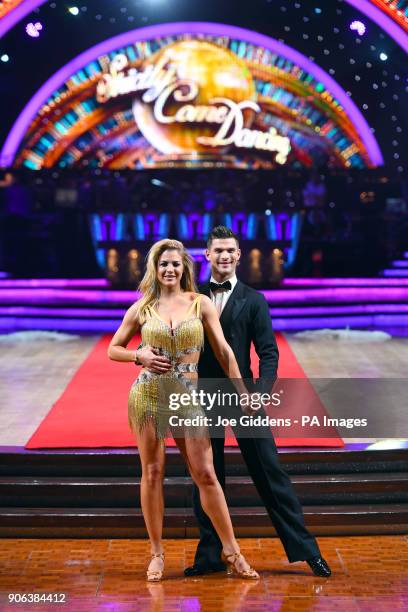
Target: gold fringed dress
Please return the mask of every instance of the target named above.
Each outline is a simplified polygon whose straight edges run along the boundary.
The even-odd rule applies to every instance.
[[[169,430],[169,418],[177,416],[176,420],[204,415],[202,407],[190,402],[175,409],[174,394],[190,394],[196,385],[197,375],[197,365],[200,353],[204,343],[204,334],[202,322],[200,316],[200,301],[202,296],[198,295],[187,310],[186,317],[174,328],[165,323],[153,307],[149,307],[147,319],[141,328],[142,345],[150,346],[159,350],[161,355],[168,357],[171,363],[171,369],[163,374],[152,373],[143,368],[130,390],[128,408],[129,426],[136,434],[142,430],[151,419],[153,421],[158,438],[165,438]],[[184,428],[172,427],[173,435],[204,435],[203,427]]]

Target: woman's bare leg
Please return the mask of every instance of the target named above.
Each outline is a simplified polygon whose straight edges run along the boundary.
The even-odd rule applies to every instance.
[[[192,477],[199,489],[201,505],[206,513],[209,517],[222,543],[224,552],[228,555],[239,550],[238,542],[236,541],[224,493],[215,473],[213,462],[212,448],[209,439],[206,436],[194,438],[190,437],[182,438],[178,438],[175,440],[186,462]],[[242,556],[237,563],[239,569],[244,570],[250,567]]]
[[[158,440],[154,426],[153,421],[147,423],[143,430],[138,432],[138,445],[142,467],[141,490],[141,505],[144,518],[150,541],[152,554],[163,552],[162,538],[164,507],[163,492],[163,484],[165,461],[165,449],[164,440]],[[154,557],[148,568],[152,570],[163,570],[163,562],[160,558]]]

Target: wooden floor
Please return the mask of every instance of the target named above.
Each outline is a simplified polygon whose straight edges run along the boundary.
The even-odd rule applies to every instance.
[[[60,396],[78,368],[91,351],[98,339],[96,335],[93,337],[78,337],[71,341],[32,340],[23,342],[12,341],[6,342],[2,341],[0,345],[0,445],[9,445],[24,446]]]
[[[98,340],[97,336],[81,337],[69,342],[41,341],[15,342],[0,342],[0,446],[24,446],[63,391],[75,372]],[[389,341],[381,343],[352,343],[323,339],[311,342],[297,339],[291,334],[286,334],[287,338],[307,376],[311,378],[356,378],[360,377],[377,378],[405,378],[408,370],[408,338],[393,338]]]
[[[311,610],[316,611],[394,611],[408,609],[408,536],[326,537],[319,539],[322,552],[332,568],[333,576],[327,580],[314,577],[305,563],[289,564],[278,539],[241,539],[241,549],[261,575],[261,581],[254,583],[221,574],[193,579],[185,579],[181,570],[193,560],[196,540],[165,540],[166,579],[158,584],[148,585],[144,579],[149,553],[147,540],[107,539],[0,539],[0,610],[69,610],[81,612],[96,610],[125,612],[132,611],[229,611],[270,610],[284,612]],[[64,343],[50,342],[2,343],[0,354],[0,445],[24,445],[62,392],[74,373],[97,341],[95,336]],[[408,358],[408,340],[396,338],[381,344],[351,344],[325,340],[306,342],[294,339],[290,334],[288,339],[308,377],[406,377]],[[66,593],[67,604],[8,604],[8,593]]]
[[[353,537],[319,538],[320,546],[324,556],[332,567],[333,574],[330,579],[315,578],[305,563],[288,564],[280,543],[275,539],[241,539],[241,549],[261,575],[260,582],[250,582],[222,573],[193,579],[184,577],[181,570],[192,561],[196,540],[165,540],[166,574],[162,583],[150,585],[144,579],[148,553],[148,542],[137,540],[2,540],[0,551],[0,610],[70,610],[88,612],[93,610],[126,611],[205,611],[272,610],[289,612],[310,610],[350,612],[354,611],[375,612],[407,610],[408,598],[408,538],[404,536],[379,536],[375,537]],[[67,604],[63,605],[28,604],[17,606],[8,604],[8,593],[65,593]]]
[[[408,367],[408,338],[400,337],[394,337],[390,340],[383,342],[344,342],[337,340],[323,339],[311,341],[298,339],[292,334],[285,334],[299,362],[309,378],[406,378]]]

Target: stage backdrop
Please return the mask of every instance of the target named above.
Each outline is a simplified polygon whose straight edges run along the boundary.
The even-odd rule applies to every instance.
[[[382,156],[375,138],[360,111],[335,80],[322,69],[293,48],[264,35],[228,25],[195,22],[162,24],[125,33],[103,42],[83,53],[62,68],[42,86],[17,119],[2,150],[1,164],[34,169],[57,167],[103,167],[111,169],[173,167],[204,167],[269,168],[285,164],[310,167],[313,163],[325,163],[334,167],[372,167],[382,163]]]

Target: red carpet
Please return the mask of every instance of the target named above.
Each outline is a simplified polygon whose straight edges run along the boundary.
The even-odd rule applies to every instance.
[[[127,402],[129,389],[140,369],[132,364],[126,364],[110,361],[107,357],[107,348],[112,335],[105,335],[98,343],[71,380],[64,392],[26,444],[26,449],[51,448],[66,448],[127,447],[136,446],[136,441],[128,426],[127,415]],[[321,417],[327,413],[284,337],[278,333],[277,338],[280,354],[279,377],[284,378],[298,378],[300,386],[298,390],[288,389],[282,384],[285,393],[290,393],[290,403],[293,407],[293,415],[315,414]],[[304,430],[297,425],[283,431],[275,430],[277,444],[281,446],[343,446],[342,441],[335,430],[330,431],[327,438],[319,438],[316,434],[305,436]],[[258,372],[257,356],[253,350],[252,359],[255,373]],[[227,445],[236,445],[235,438],[227,438]],[[137,346],[139,340],[135,339],[130,346]],[[174,440],[168,439],[168,445],[174,446]],[[277,412],[277,417],[282,415]],[[285,411],[285,417],[289,414]]]

